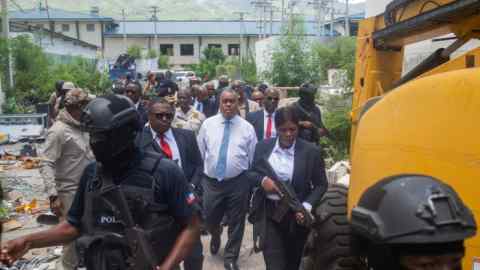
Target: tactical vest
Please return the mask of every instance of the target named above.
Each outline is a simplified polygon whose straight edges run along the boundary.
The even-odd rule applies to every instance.
[[[119,209],[112,201],[108,192],[109,181],[105,181],[105,176],[102,176],[101,167],[97,167],[96,177],[89,185],[85,193],[84,216],[82,220],[82,236],[77,242],[80,265],[90,270],[124,270],[128,269],[143,270],[133,265],[131,244],[125,237],[125,224]],[[164,260],[172,248],[180,230],[179,226],[174,221],[173,217],[168,214],[168,205],[155,203],[154,194],[157,168],[161,158],[159,155],[155,154],[150,157],[143,158],[136,167],[130,170],[120,182],[120,187],[128,203],[132,217],[137,225],[144,230],[155,254],[159,264]],[[137,183],[133,187],[130,183]]]

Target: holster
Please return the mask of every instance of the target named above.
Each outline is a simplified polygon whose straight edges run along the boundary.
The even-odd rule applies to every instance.
[[[83,236],[76,240],[76,246],[79,259],[77,269],[97,270],[127,270],[129,268],[125,259],[128,257],[128,244],[123,236],[115,234],[103,234],[105,235],[87,236]]]

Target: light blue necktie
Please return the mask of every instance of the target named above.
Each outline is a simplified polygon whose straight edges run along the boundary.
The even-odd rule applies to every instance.
[[[200,112],[203,112],[203,104],[202,103],[197,101],[197,106],[196,110]]]
[[[227,161],[228,146],[229,142],[231,126],[232,123],[231,120],[227,120],[224,122],[224,126],[225,125],[223,134],[222,141],[220,148],[218,160],[216,168],[216,173],[217,179],[221,181],[225,178]]]

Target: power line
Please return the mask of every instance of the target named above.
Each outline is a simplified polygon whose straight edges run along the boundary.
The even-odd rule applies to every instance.
[[[25,13],[25,11],[18,3],[17,4],[15,0],[9,0],[15,7],[23,13]]]

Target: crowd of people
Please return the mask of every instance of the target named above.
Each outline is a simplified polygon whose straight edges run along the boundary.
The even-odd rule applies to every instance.
[[[74,269],[79,266],[91,269],[135,269],[178,269],[182,261],[185,270],[202,270],[205,253],[201,241],[201,232],[210,234],[210,255],[217,255],[221,247],[221,232],[226,228],[227,234],[223,257],[225,269],[239,269],[238,260],[247,220],[253,224],[254,243],[250,246],[262,252],[267,270],[297,270],[301,263],[303,248],[310,230],[307,224],[314,206],[318,203],[328,188],[322,152],[318,144],[320,137],[330,135],[322,122],[321,113],[315,102],[316,87],[307,83],[299,87],[299,100],[287,106],[279,107],[281,93],[265,84],[252,87],[241,81],[222,76],[215,82],[190,81],[189,87],[178,87],[168,75],[149,74],[146,84],[133,80],[114,83],[111,94],[92,99],[85,91],[68,82],[58,82],[51,100],[51,124],[42,153],[45,165],[41,171],[52,211],[60,217],[61,224],[45,231],[24,236],[8,242],[3,246],[0,261],[10,264],[25,254],[29,249],[65,244],[62,259],[63,269]],[[302,210],[284,209],[282,199],[284,195],[280,184],[287,186],[301,203]]]

